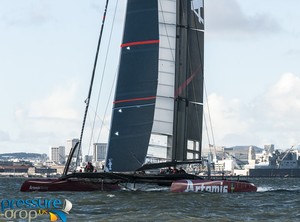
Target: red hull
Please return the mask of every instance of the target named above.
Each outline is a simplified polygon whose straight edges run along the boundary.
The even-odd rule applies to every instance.
[[[28,180],[23,183],[20,190],[23,192],[38,191],[44,192],[51,191],[81,191],[79,192],[88,191],[105,191],[120,190],[121,188],[118,184],[110,183],[96,182],[83,180],[57,179],[31,179],[33,180]]]
[[[171,192],[208,192],[223,193],[244,192],[255,192],[257,191],[257,187],[253,184],[246,181],[218,180],[180,180],[172,182],[171,189],[170,187]]]
[[[34,179],[25,181],[22,185],[20,190],[23,192],[40,191],[40,192],[63,191],[73,191],[77,192],[92,191],[113,191],[123,189],[118,183],[104,182],[101,180],[79,179],[72,179]],[[170,192],[209,192],[222,193],[245,192],[257,192],[257,187],[253,184],[245,181],[223,180],[212,180],[190,179],[185,180],[177,180],[171,183]]]

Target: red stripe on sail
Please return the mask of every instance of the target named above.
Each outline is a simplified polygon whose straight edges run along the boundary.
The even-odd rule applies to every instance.
[[[154,44],[160,43],[159,42],[159,40],[147,40],[145,41],[132,42],[126,43],[121,44],[121,47],[125,47],[139,45]]]
[[[127,102],[142,101],[154,99],[156,98],[156,96],[152,96],[150,97],[138,98],[128,99],[115,101],[114,104]]]
[[[196,75],[196,74],[200,68],[202,66],[199,66],[187,80],[179,86],[175,93],[175,98],[179,96],[182,92],[190,83]]]

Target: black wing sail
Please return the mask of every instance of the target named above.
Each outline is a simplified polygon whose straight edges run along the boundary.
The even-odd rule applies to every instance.
[[[200,159],[201,155],[202,126],[203,104],[203,72],[204,36],[204,23],[203,0],[193,0],[189,1],[183,0],[179,0],[177,3],[177,30],[176,53],[175,84],[175,99],[173,132],[174,130],[172,159],[175,160]]]
[[[110,171],[120,172],[129,171],[133,171],[141,167],[145,160],[152,128],[157,87],[158,69],[159,38],[158,27],[158,4],[157,0],[128,0],[126,14],[126,16],[120,62],[118,78],[113,111],[113,115],[106,162],[106,168]]]

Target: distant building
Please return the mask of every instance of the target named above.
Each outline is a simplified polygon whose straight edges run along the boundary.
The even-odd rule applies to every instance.
[[[94,143],[93,157],[93,161],[96,162],[100,162],[104,160],[105,160],[107,151],[107,143]]]
[[[45,174],[55,174],[57,173],[57,169],[45,167],[46,168],[35,168],[35,174],[42,174],[40,175]]]
[[[79,143],[79,139],[74,138],[72,139],[67,140],[66,148],[65,153],[66,151],[66,159],[67,159],[69,155],[72,148],[72,146],[73,148],[78,141]],[[82,159],[82,150],[80,150],[79,155],[80,163]],[[73,154],[73,158],[77,158],[78,151],[75,151],[74,156]]]
[[[92,162],[93,160],[93,156],[89,155],[85,155],[84,158],[84,162],[87,163],[88,162]]]
[[[65,148],[64,146],[60,146],[58,147],[51,147],[51,160],[57,163],[58,164],[64,164],[65,162]]]
[[[254,146],[233,146],[235,147],[224,148],[224,153],[232,157],[237,160],[238,164],[243,164],[241,165],[248,164],[249,156],[249,148],[251,153],[250,154],[251,158],[256,158],[254,157],[255,153],[259,153],[262,152],[262,149],[258,147]]]
[[[264,145],[264,150],[269,153],[271,154],[274,153],[274,144],[269,144],[271,145]]]
[[[254,148],[252,147],[254,146],[250,146],[248,152],[248,163],[250,160],[254,160],[255,162],[256,157],[256,153]]]

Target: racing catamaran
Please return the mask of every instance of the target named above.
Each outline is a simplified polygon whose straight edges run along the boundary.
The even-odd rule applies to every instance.
[[[133,184],[135,189],[140,184],[149,184],[169,187],[172,192],[198,191],[215,192],[245,192],[256,191],[256,187],[247,181],[229,180],[216,180],[204,179],[194,174],[182,173],[176,173],[162,174],[151,170],[201,162],[203,99],[204,32],[204,5],[203,0],[127,0],[127,6],[119,66],[111,124],[105,168],[105,172],[93,172],[89,173],[69,172],[69,168],[73,157],[81,147],[82,136],[89,102],[87,104],[79,143],[72,149],[62,177],[57,179],[40,179],[28,180],[21,186],[21,191],[80,191],[103,190],[118,190],[124,188],[128,188],[128,184]],[[145,164],[147,153],[157,147],[153,143],[155,137],[163,138],[165,142],[162,149],[165,154],[167,161],[153,164]],[[90,100],[94,77],[92,77],[88,100]],[[105,12],[107,8],[107,0]]]

